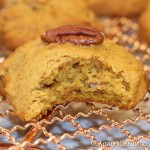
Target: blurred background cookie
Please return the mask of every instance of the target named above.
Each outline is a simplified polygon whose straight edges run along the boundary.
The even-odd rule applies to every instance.
[[[99,15],[110,16],[136,16],[140,14],[145,8],[147,6],[147,2],[150,0],[88,0],[89,5],[90,7],[95,13]]]
[[[60,0],[62,1],[56,0],[47,1],[45,0],[39,0],[35,1],[23,0],[18,1],[18,0],[9,0],[5,2],[5,5],[3,9],[0,13],[0,40],[2,44],[3,45],[7,48],[11,50],[13,50],[30,40],[32,40],[36,38],[44,31],[48,29],[67,24],[83,24],[99,28],[102,28],[97,17],[94,14],[88,7],[86,3],[86,2],[78,0],[74,1],[66,0]]]
[[[83,26],[77,26],[65,26],[49,30],[50,31],[43,33],[40,39],[30,42],[19,48],[11,55],[8,58],[0,67],[0,91],[8,98],[9,102],[13,106],[15,114],[18,115],[21,120],[29,121],[39,119],[49,110],[52,110],[53,107],[59,104],[64,104],[70,102],[94,102],[115,105],[127,109],[133,108],[144,96],[148,87],[148,82],[147,75],[143,67],[135,57],[129,53],[127,49],[116,44],[112,41],[105,38],[99,30]]]
[[[150,44],[150,3],[147,8],[140,17],[139,22],[139,36],[140,40],[141,40]]]

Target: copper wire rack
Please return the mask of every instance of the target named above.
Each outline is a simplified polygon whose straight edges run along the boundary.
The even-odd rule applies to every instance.
[[[150,88],[143,101],[138,104],[134,109],[126,111],[118,108],[114,106],[109,106],[100,104],[90,103],[69,103],[64,106],[60,105],[55,108],[52,112],[50,112],[39,121],[37,122],[29,122],[29,123],[20,121],[14,114],[12,108],[2,99],[0,106],[0,149],[5,150],[5,149],[16,150],[48,150],[46,149],[55,150],[59,149],[62,150],[107,150],[128,150],[126,149],[133,150],[150,150]],[[111,33],[113,40],[117,43],[129,48],[132,53],[144,64],[144,69],[150,73],[150,49],[147,44],[143,44],[139,42],[137,38],[137,34],[138,26],[136,20],[133,20],[125,18],[108,18],[103,20],[103,22],[107,28],[105,30],[106,33]],[[1,54],[0,63],[6,58]]]

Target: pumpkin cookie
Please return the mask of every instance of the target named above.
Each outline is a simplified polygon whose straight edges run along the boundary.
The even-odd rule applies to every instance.
[[[134,107],[144,96],[148,87],[148,79],[143,67],[133,55],[128,52],[128,50],[121,46],[117,45],[103,36],[105,35],[98,30],[89,27],[81,26],[65,26],[50,30],[42,34],[41,39],[30,42],[19,48],[13,53],[7,59],[0,67],[0,85],[2,93],[8,98],[10,105],[11,103],[16,114],[20,119],[28,121],[39,119],[44,114],[58,104],[70,102],[72,101],[77,102],[81,101],[86,102],[92,102],[103,103],[112,105],[116,105],[122,108],[128,109]]]

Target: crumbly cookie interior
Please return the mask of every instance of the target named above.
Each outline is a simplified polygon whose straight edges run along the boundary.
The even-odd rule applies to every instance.
[[[105,67],[100,61],[96,60],[73,60],[71,61],[66,63],[60,66],[59,66],[57,75],[52,78],[50,75],[50,77],[42,78],[40,84],[42,92],[48,96],[45,97],[49,97],[49,100],[44,100],[40,101],[40,105],[39,106],[39,101],[33,101],[33,103],[30,107],[30,112],[34,112],[34,115],[36,110],[40,110],[43,113],[52,107],[58,104],[65,103],[72,101],[90,101],[106,103],[114,105],[116,104],[121,106],[122,107],[127,105],[131,99],[131,96],[129,84],[125,82],[121,74],[122,73],[118,74],[113,73],[112,69],[110,68]],[[35,116],[38,117],[40,116]]]

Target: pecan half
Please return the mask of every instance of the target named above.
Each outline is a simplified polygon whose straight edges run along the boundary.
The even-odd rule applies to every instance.
[[[104,39],[104,34],[100,31],[96,29],[89,27],[78,25],[66,25],[68,26],[64,26],[57,28],[49,30],[41,35],[41,39],[45,42],[52,43],[63,43],[70,42],[77,45],[87,45],[94,44],[94,45],[102,43]]]

